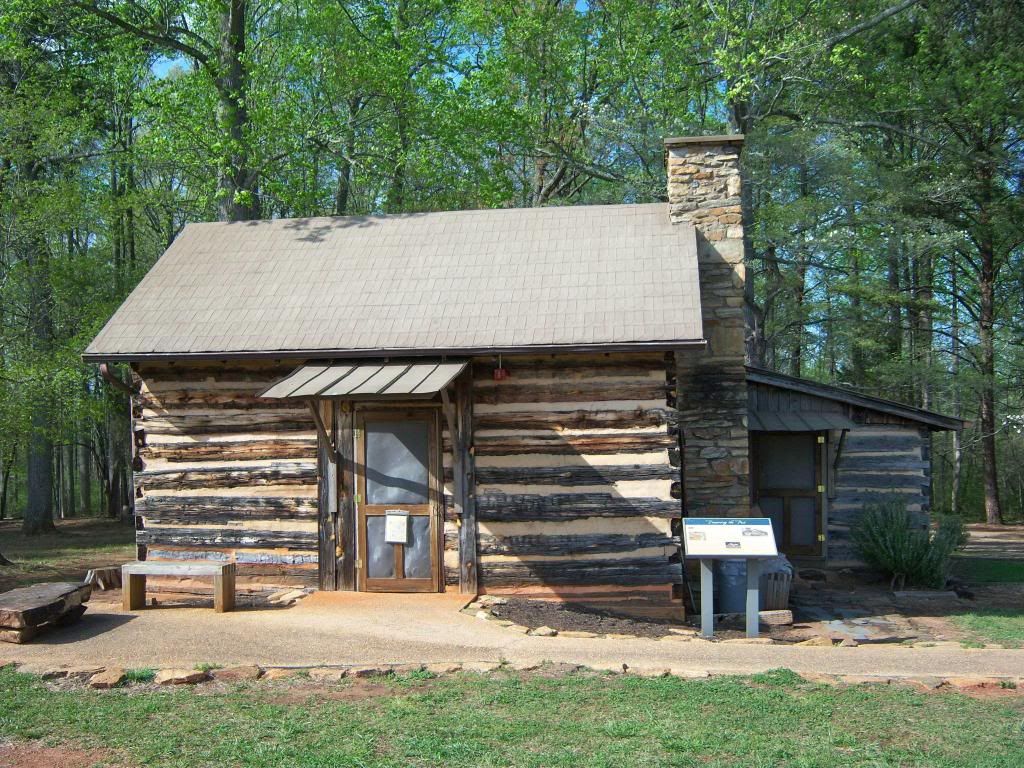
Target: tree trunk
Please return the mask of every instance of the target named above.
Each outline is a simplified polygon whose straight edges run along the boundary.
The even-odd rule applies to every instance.
[[[246,0],[225,0],[219,18],[217,91],[218,95],[217,117],[225,149],[218,175],[218,198],[219,218],[223,221],[241,221],[259,218],[260,214],[256,173],[250,168],[251,156],[247,143],[246,133],[249,123],[247,100],[249,83],[246,62]]]
[[[998,477],[996,434],[997,430],[995,382],[994,281],[991,275],[992,253],[983,247],[981,255],[982,263],[982,276],[979,282],[980,309],[979,342],[981,362],[980,425],[982,445],[982,464],[986,521],[990,524],[1003,524]]]
[[[81,443],[77,446],[78,500],[78,509],[83,516],[89,516],[91,512],[92,482],[91,471],[92,457],[88,446]]]
[[[959,419],[962,410],[960,384],[959,380],[960,372],[960,333],[958,277],[957,265],[955,259],[951,259],[950,280],[952,300],[951,305],[951,369],[953,404],[953,415]],[[963,459],[962,452],[962,435],[960,430],[952,430],[952,473],[950,495],[950,511],[954,514],[959,514]]]

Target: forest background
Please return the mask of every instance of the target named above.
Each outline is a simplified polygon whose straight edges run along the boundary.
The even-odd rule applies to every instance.
[[[934,507],[972,520],[1011,521],[1024,517],[1024,102],[1024,5],[1015,0],[204,0],[6,0],[0,8],[0,517],[23,517],[25,532],[47,530],[55,517],[130,514],[128,402],[79,357],[90,339],[187,222],[477,208],[664,201],[663,137],[696,134],[745,133],[744,216],[747,230],[749,359],[754,364],[961,416],[971,423],[962,434],[935,437]]]

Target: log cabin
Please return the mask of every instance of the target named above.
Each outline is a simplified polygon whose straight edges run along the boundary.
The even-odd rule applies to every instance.
[[[86,349],[89,362],[130,365],[135,503],[140,558],[235,562],[239,587],[252,592],[303,585],[326,590],[500,592],[559,597],[663,599],[677,589],[683,572],[676,527],[682,516],[747,516],[755,506],[773,519],[783,552],[825,563],[854,561],[848,526],[865,502],[897,492],[923,516],[928,515],[929,431],[957,428],[957,420],[745,366],[743,226],[741,212],[740,135],[667,139],[667,203],[471,211],[189,224]]]

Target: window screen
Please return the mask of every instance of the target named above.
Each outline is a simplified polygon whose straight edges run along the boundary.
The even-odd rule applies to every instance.
[[[816,486],[815,468],[816,452],[816,435],[806,434],[761,434],[758,439],[757,460],[759,464],[758,484],[761,489],[813,490]]]
[[[379,505],[394,504],[426,504],[429,500],[428,481],[429,425],[422,421],[368,421],[365,426],[366,454],[366,485],[367,503]]]

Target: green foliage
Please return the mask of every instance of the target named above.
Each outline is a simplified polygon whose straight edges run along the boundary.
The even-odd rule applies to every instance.
[[[125,683],[145,684],[152,682],[155,678],[156,674],[156,670],[149,668],[134,668],[125,670]]]
[[[946,585],[952,554],[966,543],[967,537],[962,521],[954,516],[938,516],[934,533],[921,526],[916,515],[907,511],[900,501],[867,505],[851,531],[854,543],[865,562],[889,575],[895,583],[934,588],[941,588]]]

